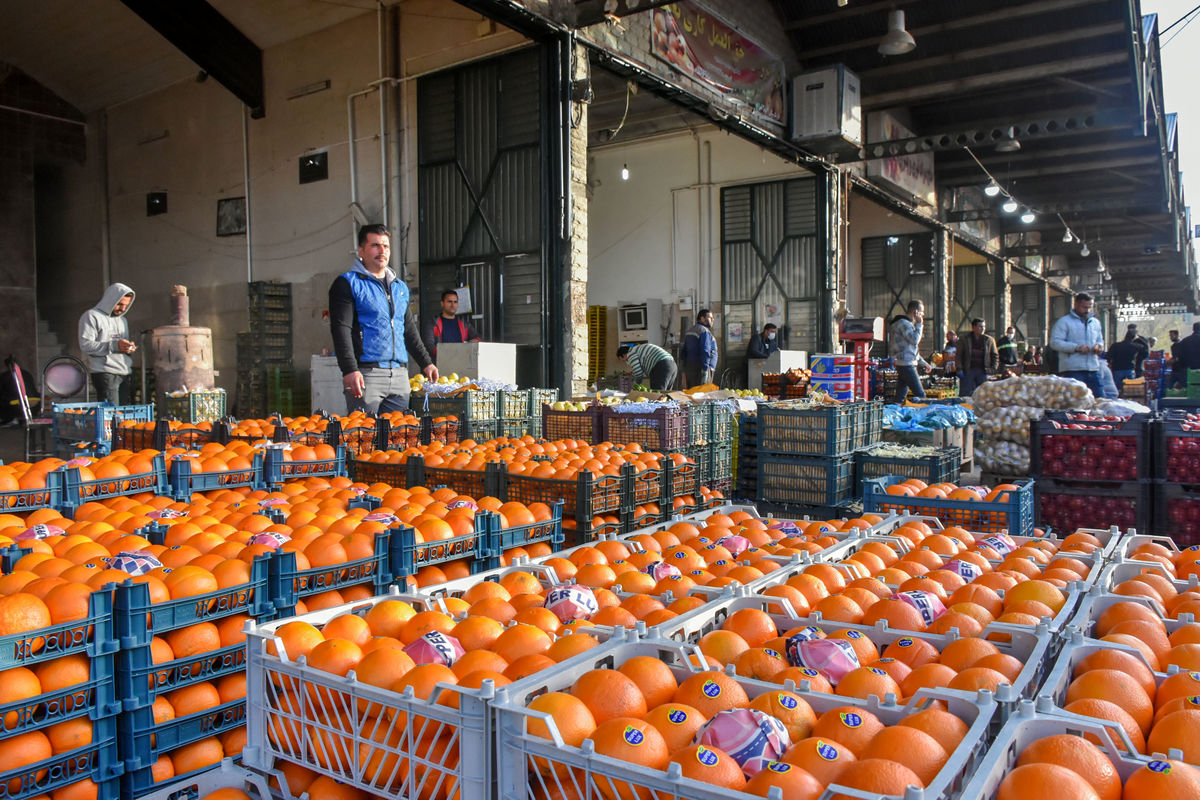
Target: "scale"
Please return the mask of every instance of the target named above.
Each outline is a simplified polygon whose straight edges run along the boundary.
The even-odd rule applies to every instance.
[[[854,348],[853,373],[857,398],[864,400],[870,400],[869,355],[873,343],[884,341],[884,321],[882,317],[870,318],[847,318],[842,321],[840,328],[840,341],[853,343]]]

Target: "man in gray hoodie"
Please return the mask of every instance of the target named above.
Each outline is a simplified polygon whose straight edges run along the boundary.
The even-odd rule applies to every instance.
[[[129,337],[129,329],[126,315],[135,298],[135,290],[122,283],[113,283],[106,289],[100,302],[81,316],[78,325],[78,338],[80,349],[88,366],[98,399],[117,405],[128,405],[131,401],[131,384],[132,354],[138,348]]]
[[[889,338],[890,352],[893,359],[898,378],[894,403],[904,403],[910,391],[916,399],[923,399],[925,395],[918,372],[918,365],[928,371],[930,366],[920,354],[918,348],[923,333],[924,305],[919,299],[908,302],[905,315],[898,316],[892,321]]]

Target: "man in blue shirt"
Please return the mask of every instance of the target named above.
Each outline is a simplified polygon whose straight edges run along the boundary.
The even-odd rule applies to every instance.
[[[337,277],[329,290],[330,323],[335,352],[341,372],[349,410],[360,410],[373,414],[406,409],[409,397],[408,361],[413,358],[429,380],[437,380],[439,374],[420,337],[415,317],[409,306],[409,288],[388,266],[390,259],[390,235],[383,225],[367,225],[359,229],[357,259],[351,268]]]
[[[699,312],[696,323],[683,337],[681,357],[685,382],[684,388],[689,388],[712,382],[718,359],[717,345],[711,329],[714,320],[712,312],[706,308]]]

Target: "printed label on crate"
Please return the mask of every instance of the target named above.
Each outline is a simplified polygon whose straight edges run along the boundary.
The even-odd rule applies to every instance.
[[[29,527],[23,530],[15,536],[15,540],[44,539],[54,536],[61,536],[65,533],[64,529],[54,525],[40,523]]]
[[[787,660],[792,666],[815,669],[835,685],[850,672],[861,665],[854,649],[850,642],[839,639],[827,639],[807,640],[795,635],[788,639],[786,647]]]
[[[739,764],[747,777],[752,777],[772,762],[778,761],[792,744],[787,729],[779,719],[762,711],[751,709],[734,709],[719,712],[701,727],[693,740],[699,744],[718,749],[728,754]]]
[[[560,585],[552,588],[547,592],[544,607],[550,610],[564,624],[573,620],[580,619],[586,620],[599,611],[599,604],[592,589],[578,585]]]
[[[921,615],[926,625],[931,624],[947,610],[940,598],[929,592],[913,590],[893,594],[891,599],[903,601],[915,608]]]
[[[438,631],[433,631],[412,642],[404,648],[404,652],[418,665],[429,664],[453,665],[459,658],[465,654],[465,650],[459,641],[454,637]]]
[[[812,373],[827,373],[837,371],[837,368],[853,368],[854,356],[847,354],[824,354],[822,355],[815,355],[810,358],[809,367]]]
[[[121,551],[105,560],[109,568],[125,572],[132,576],[139,576],[163,567],[162,562],[153,554],[144,550],[136,550],[134,551]]]
[[[1016,544],[1007,534],[995,534],[982,539],[979,543],[991,548],[1003,556],[1011,553],[1018,548]]]

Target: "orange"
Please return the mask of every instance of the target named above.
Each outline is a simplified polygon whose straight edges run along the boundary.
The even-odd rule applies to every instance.
[[[788,663],[781,653],[773,649],[758,647],[744,651],[734,661],[735,672],[740,676],[769,682],[774,681],[775,677],[788,667]]]
[[[782,690],[770,690],[759,695],[750,702],[749,707],[773,716],[783,723],[792,742],[809,737],[816,722],[817,716],[807,701],[793,692]]]
[[[936,648],[928,641],[911,637],[903,637],[894,641],[886,647],[882,655],[886,658],[892,658],[909,666],[914,669],[923,665],[937,661],[940,655]]]
[[[324,640],[322,633],[314,626],[308,623],[296,620],[285,624],[276,629],[274,636],[282,642],[285,653],[288,659],[294,661],[309,654],[315,646]],[[270,655],[278,655],[274,642],[268,642],[267,648]]]
[[[750,702],[743,687],[735,680],[726,674],[713,671],[705,671],[686,678],[679,686],[673,698],[675,702],[687,704],[699,710],[701,714],[710,719],[721,711],[746,707]]]
[[[1200,695],[1200,672],[1189,671],[1185,672],[1178,672],[1167,677],[1158,688],[1155,697],[1156,706],[1160,707],[1177,698]]]
[[[870,741],[885,726],[871,711],[853,706],[838,706],[828,710],[819,717],[813,729],[813,736],[833,740],[848,747],[858,758]]]
[[[52,622],[50,610],[42,600],[24,592],[0,597],[0,636],[26,632],[49,626]],[[35,650],[40,650],[44,640],[36,639]]]
[[[957,674],[955,670],[943,664],[937,663],[929,663],[916,668],[901,683],[901,689],[905,697],[911,697],[921,688],[947,687]]]
[[[634,656],[619,667],[618,671],[630,679],[643,695],[647,708],[653,708],[669,701],[673,698],[678,688],[678,683],[670,668],[660,659],[649,656]]]
[[[502,657],[511,665],[524,656],[547,653],[553,642],[549,634],[537,627],[526,623],[517,623],[506,629],[493,643],[491,649]]]
[[[163,637],[177,659],[185,658],[220,649],[220,634],[215,624],[206,622],[193,624],[177,630],[165,633]]]
[[[1059,734],[1041,738],[1030,743],[1021,753],[1016,762],[1016,766],[1034,763],[1056,764],[1071,770],[1089,782],[1101,800],[1121,800],[1121,779],[1109,757],[1096,745],[1078,736],[1067,734]]]
[[[899,684],[885,671],[877,667],[866,666],[857,668],[847,673],[837,685],[837,693],[842,696],[865,699],[873,695],[883,701],[890,693],[897,701],[903,696]]]
[[[1051,763],[1029,763],[1017,767],[1006,775],[1000,785],[995,800],[1029,800],[1030,798],[1053,797],[1059,800],[1099,800],[1099,796],[1088,782],[1081,776],[1067,767]]]
[[[625,674],[616,671],[603,669],[595,669],[587,672],[579,677],[571,688],[570,693],[581,700],[591,711],[598,725],[619,717],[644,717],[647,712],[646,698],[637,684]]]
[[[170,752],[170,757],[174,768],[175,774],[180,775],[218,764],[225,755],[219,741],[215,738],[211,737],[191,744],[185,745]]]
[[[29,731],[29,732],[7,735],[0,744],[0,754],[3,758],[5,771],[15,771],[49,758],[53,755],[53,748],[50,740],[42,731]],[[18,778],[8,782],[7,788],[10,795],[14,795],[21,791],[22,780]],[[40,781],[44,773],[37,773]]]
[[[1000,685],[1010,683],[1009,679],[1003,674],[993,669],[980,666],[974,666],[961,671],[947,684],[947,688],[965,691],[973,693],[981,690],[985,690],[995,693]]]
[[[749,608],[742,608],[730,615],[722,626],[723,630],[730,631],[740,636],[750,648],[761,647],[769,640],[779,635],[775,624],[770,615],[761,609]]]
[[[511,680],[516,681],[552,666],[557,663],[543,653],[523,656],[514,661],[502,673]]]
[[[598,725],[592,736],[598,754],[605,755],[634,766],[658,770],[665,769],[669,761],[669,754],[662,736],[655,727],[645,720],[629,717],[616,717]],[[646,790],[635,790],[620,782],[598,781],[600,792],[610,800],[620,797],[625,800],[631,797],[648,798],[651,794]]]
[[[1110,701],[1092,698],[1085,698],[1066,703],[1063,707],[1065,711],[1103,720],[1114,722],[1127,736],[1134,751],[1138,753],[1145,753],[1145,737],[1136,720],[1126,711],[1121,707]],[[1087,735],[1088,741],[1096,741],[1094,736]]]
[[[15,667],[0,672],[0,706],[37,696],[43,693],[43,689],[38,677],[33,671],[23,667]],[[19,718],[19,711],[13,710],[3,716],[4,729],[12,730],[16,725]]]
[[[217,689],[211,682],[200,682],[176,689],[166,694],[165,698],[175,711],[176,715],[180,717],[202,712],[209,709],[214,708],[221,704],[221,696]]]
[[[343,614],[334,618],[325,624],[322,629],[322,635],[327,639],[344,639],[352,642],[362,648],[372,637],[372,631],[367,621],[362,617],[352,614]]]
[[[738,656],[750,649],[750,645],[737,633],[727,630],[717,630],[708,633],[701,637],[698,644],[700,651],[706,655],[711,657],[723,665],[734,663]]]
[[[436,631],[441,633],[450,634],[454,626],[453,618],[444,613],[433,609],[416,613],[405,622],[398,638],[406,645],[410,644],[428,633]]]
[[[923,631],[926,627],[925,621],[920,612],[911,604],[901,600],[888,598],[880,600],[865,611],[861,620],[862,624],[874,626],[879,620],[885,620],[889,628],[902,630]]]
[[[599,640],[592,636],[584,634],[561,635],[544,654],[556,662],[561,662],[578,655],[599,645]]]
[[[680,765],[681,773],[684,777],[727,789],[741,791],[746,786],[746,780],[741,767],[732,757],[718,748],[698,744],[686,747],[670,755],[670,761]]]
[[[683,703],[668,702],[651,709],[644,718],[653,725],[663,737],[669,752],[674,752],[692,743],[697,732],[708,720],[696,709]]]
[[[944,647],[938,660],[942,664],[948,666],[957,671],[963,670],[973,666],[980,658],[1001,652],[997,646],[985,640],[972,637],[965,637],[950,642]]]
[[[1156,696],[1158,687],[1153,673],[1142,660],[1132,653],[1114,648],[1106,648],[1097,650],[1081,659],[1075,666],[1073,677],[1094,669],[1112,669],[1124,672],[1141,686],[1153,700]]]
[[[466,651],[490,649],[496,640],[504,631],[504,625],[489,617],[470,615],[458,622],[450,631],[450,635],[457,639]]]
[[[795,742],[785,755],[784,762],[801,767],[824,785],[836,781],[846,767],[858,760],[849,748],[834,740],[814,736]]]
[[[1200,748],[1200,712],[1189,710],[1180,710],[1166,715],[1156,722],[1147,739],[1146,749],[1149,754],[1168,754],[1172,748],[1183,752],[1184,760],[1190,763],[1196,763]]]
[[[897,725],[884,728],[873,737],[862,753],[862,760],[879,759],[897,762],[909,768],[925,784],[931,782],[945,764],[949,757],[947,752],[938,741],[928,734],[915,728]]]
[[[1180,761],[1157,759],[1137,769],[1126,779],[1123,797],[1127,800],[1189,800],[1200,796],[1200,770]]]
[[[837,783],[849,788],[880,795],[904,795],[908,786],[923,788],[925,784],[911,769],[895,761],[873,758],[856,761],[846,766],[838,776]],[[831,800],[851,800],[848,796],[841,794],[834,794]]]
[[[824,791],[824,784],[806,770],[798,766],[782,761],[775,761],[768,764],[748,781],[743,792],[767,798],[772,787],[779,787],[783,796],[791,800],[817,800]]]

